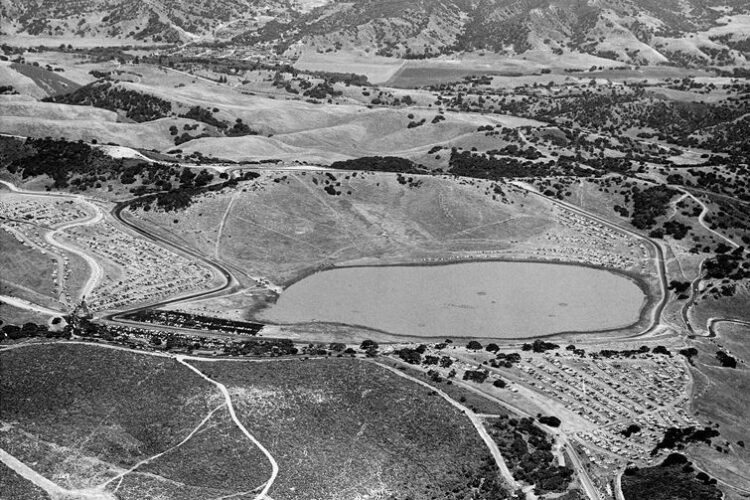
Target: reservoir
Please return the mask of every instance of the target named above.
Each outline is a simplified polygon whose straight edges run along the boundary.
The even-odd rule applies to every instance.
[[[391,266],[338,268],[313,274],[292,285],[283,292],[276,303],[258,315],[259,319],[283,324],[315,322],[326,322],[365,326],[395,334],[431,337],[470,337],[523,338],[569,331],[597,331],[627,326],[636,322],[645,303],[645,295],[637,284],[627,277],[607,271],[580,266],[529,262],[474,262],[428,266]]]

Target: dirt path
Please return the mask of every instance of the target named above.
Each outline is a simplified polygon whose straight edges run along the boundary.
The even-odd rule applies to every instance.
[[[239,192],[237,192],[231,197],[229,202],[220,222],[214,247],[214,258],[218,260],[220,259],[219,252],[220,254],[220,245],[223,232],[226,221],[230,214],[232,208]]]
[[[129,469],[111,478],[97,487],[103,490],[109,484],[115,481],[119,481],[113,492],[116,493],[122,483],[123,478],[128,474],[133,472],[140,467],[147,464],[172,451],[180,447],[192,438],[213,416],[216,412],[225,406],[224,402],[207,414],[204,418],[184,439],[174,446],[169,448],[164,451],[146,459],[142,460]]]
[[[699,224],[710,233],[723,240],[734,248],[738,248],[740,245],[734,241],[709,227],[705,220],[706,215],[709,213],[709,209],[705,203],[688,191],[677,186],[671,186],[684,193],[682,198],[688,197],[700,205],[702,209],[701,213],[698,217]]]
[[[40,305],[15,297],[0,295],[0,301],[14,307],[32,311],[51,316],[59,316],[65,314],[63,312],[50,309]]]
[[[512,490],[520,488],[520,485],[516,482],[506,464],[495,442],[485,428],[481,417],[473,413],[470,409],[456,401],[440,389],[390,366],[376,362],[371,362],[401,377],[409,380],[427,388],[441,396],[445,400],[468,417],[485,443],[493,457],[504,479]]]
[[[100,208],[84,197],[80,195],[54,194],[31,191],[21,189],[9,182],[5,181],[0,181],[0,183],[9,188],[12,192],[34,196],[40,196],[54,198],[60,198],[73,199],[91,208],[95,214],[94,216],[86,219],[74,221],[62,224],[52,231],[45,233],[44,238],[46,242],[55,247],[60,248],[66,251],[81,256],[87,263],[91,270],[91,274],[79,293],[79,299],[88,296],[98,284],[103,276],[103,270],[99,263],[92,256],[76,247],[58,241],[53,237],[66,229],[73,227],[85,225],[93,225],[103,220],[104,214]]]
[[[53,231],[45,234],[44,238],[49,244],[80,256],[85,260],[90,268],[91,272],[89,277],[79,292],[79,298],[82,299],[90,295],[102,279],[104,274],[103,269],[97,260],[88,253],[70,244],[61,242],[55,239],[56,235],[67,229],[78,226],[85,226],[97,224],[103,220],[104,216],[103,212],[94,204],[82,199],[80,200],[94,209],[96,213],[94,217],[81,221],[76,221],[64,224]]]
[[[216,386],[224,397],[225,402],[210,412],[198,426],[181,442],[168,450],[140,462],[130,469],[104,483],[96,489],[68,491],[53,483],[29,468],[24,464],[0,449],[0,461],[17,471],[21,475],[49,493],[53,500],[66,498],[78,498],[96,500],[114,500],[113,496],[103,490],[104,486],[123,477],[137,468],[184,444],[206,423],[215,412],[226,405],[232,419],[241,432],[267,457],[272,467],[271,477],[267,481],[262,488],[258,487],[250,492],[239,492],[222,498],[230,498],[236,495],[248,494],[260,489],[259,493],[255,496],[255,500],[270,500],[268,492],[273,485],[279,473],[278,463],[271,454],[245,427],[237,417],[232,401],[226,386],[210,378],[186,361],[206,361],[210,362],[231,361],[277,362],[296,359],[290,358],[264,360],[207,358],[179,355],[162,352],[135,350],[123,347],[88,342],[72,341],[65,341],[64,344],[85,345],[173,359],[185,366],[205,380]],[[0,352],[39,345],[48,344],[57,344],[62,342],[32,343],[18,344],[0,349]]]
[[[184,365],[207,381],[215,385],[220,391],[224,397],[228,409],[232,419],[243,434],[261,450],[270,462],[272,467],[272,472],[270,477],[261,491],[255,498],[257,500],[263,500],[275,481],[279,471],[278,463],[267,449],[245,428],[236,415],[232,401],[226,386],[212,379],[195,367],[185,361],[187,359],[196,359],[179,355],[174,357],[178,362]]]

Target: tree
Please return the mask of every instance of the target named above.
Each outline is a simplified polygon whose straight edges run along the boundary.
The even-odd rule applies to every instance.
[[[453,363],[453,359],[448,356],[441,356],[440,361],[440,366],[444,368],[449,368]]]
[[[410,364],[421,364],[421,354],[417,350],[408,348],[404,348],[396,352],[400,358]]]
[[[478,350],[482,349],[482,344],[477,341],[470,341],[467,345],[467,349],[474,350]]]
[[[342,343],[338,343],[334,342],[329,345],[329,349],[332,351],[337,352],[341,352],[345,350],[346,349],[346,345]]]
[[[367,339],[362,342],[360,346],[360,349],[366,351],[370,349],[376,349],[379,347],[377,343],[378,342],[372,341],[374,340]]]
[[[490,343],[485,347],[486,351],[491,352],[496,352],[499,350],[499,346],[498,345],[494,343]]]

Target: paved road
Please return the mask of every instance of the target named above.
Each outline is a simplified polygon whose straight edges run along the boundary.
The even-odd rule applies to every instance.
[[[574,448],[565,435],[561,433],[559,436],[567,452],[568,457],[570,458],[571,464],[576,472],[580,481],[582,487],[590,500],[599,500],[603,498],[590,478]]]
[[[111,211],[111,214],[116,220],[142,236],[160,246],[165,247],[178,253],[185,254],[211,268],[221,276],[224,282],[215,288],[168,299],[154,303],[102,316],[102,319],[132,325],[133,321],[125,321],[121,319],[122,316],[148,309],[157,308],[174,303],[217,295],[232,289],[239,283],[227,268],[207,258],[192,250],[185,247],[177,247],[174,243],[131,222],[122,217],[122,211],[128,207],[134,200],[118,203]]]

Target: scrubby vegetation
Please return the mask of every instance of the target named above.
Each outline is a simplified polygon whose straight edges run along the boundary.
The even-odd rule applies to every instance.
[[[181,441],[215,405],[208,404],[215,388],[176,362],[137,354],[79,345],[54,344],[31,346],[0,353],[3,369],[0,385],[3,421],[14,422],[20,431],[31,433],[39,439],[38,449],[14,446],[9,435],[5,435],[3,448],[21,460],[30,463],[38,462],[35,469],[49,478],[59,473],[92,474],[97,472],[87,466],[78,470],[65,464],[69,460],[80,460],[67,451],[61,452],[57,445],[121,467],[130,467],[140,460],[165,450]]]
[[[213,178],[212,174],[196,174],[186,169],[180,177],[181,181],[179,187],[168,191],[144,196],[131,200],[126,204],[128,208],[133,209],[141,208],[145,211],[156,210],[168,212],[175,212],[190,206],[197,195],[211,191],[218,191],[227,187],[234,187],[242,180],[257,178],[259,174],[252,172],[246,172],[240,177],[209,185],[208,184]]]
[[[659,466],[644,468],[631,467],[626,470],[622,478],[622,491],[626,500],[639,500],[643,499],[656,500],[718,500],[724,497],[722,493],[715,485],[717,480],[709,478],[705,473],[696,473],[694,468],[684,455],[674,453],[668,456]]]
[[[570,484],[573,476],[573,470],[567,467],[556,466],[556,461],[551,452],[552,444],[545,432],[535,425],[532,419],[528,418],[515,419],[504,416],[498,419],[489,420],[488,430],[497,444],[515,479],[535,485],[535,493],[540,494],[548,492],[564,492]]]
[[[701,443],[710,444],[711,439],[720,435],[718,430],[708,427],[701,429],[696,429],[695,427],[677,428],[672,427],[666,430],[663,438],[650,453],[655,456],[661,449],[679,450],[684,448],[686,444],[695,443]]]
[[[654,226],[658,217],[663,216],[666,212],[668,204],[677,191],[661,186],[650,187],[642,190],[635,186],[632,188],[633,208],[631,222],[633,226],[639,229],[648,229]]]
[[[428,389],[409,382],[373,364],[346,358],[327,359],[273,363],[194,363],[205,373],[226,385],[232,394],[237,394],[235,406],[240,419],[269,449],[279,462],[280,474],[270,495],[281,500],[296,498],[336,498],[344,492],[353,497],[382,485],[396,498],[486,499],[507,498],[492,458],[468,419]],[[301,445],[307,451],[300,454]],[[295,432],[288,432],[291,424]],[[339,474],[346,467],[347,474]]]

